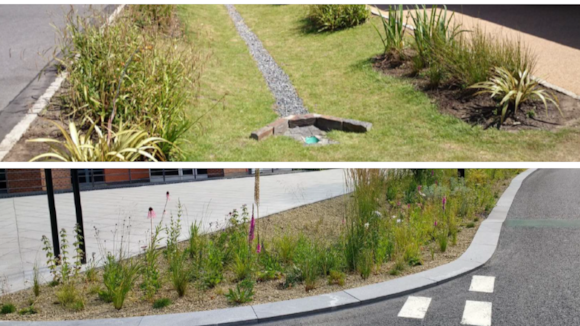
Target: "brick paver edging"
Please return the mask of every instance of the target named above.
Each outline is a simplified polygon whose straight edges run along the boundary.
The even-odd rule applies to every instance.
[[[446,282],[472,271],[482,266],[491,258],[497,247],[502,226],[518,190],[523,182],[536,169],[529,169],[515,177],[507,188],[486,220],[482,222],[470,246],[460,258],[452,262],[429,270],[384,282],[322,295],[284,301],[248,306],[196,312],[125,318],[47,322],[4,322],[0,321],[0,325],[31,326],[50,326],[55,325],[76,326],[117,325],[140,326],[158,326],[169,325],[173,326],[232,325],[253,324],[264,321],[288,318],[335,310],[357,305],[365,304],[400,296]]]

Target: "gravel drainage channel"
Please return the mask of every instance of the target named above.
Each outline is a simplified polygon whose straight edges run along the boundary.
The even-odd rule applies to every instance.
[[[252,132],[250,137],[259,141],[273,135],[280,135],[287,136],[302,142],[306,145],[314,145],[318,146],[337,143],[326,138],[326,131],[337,130],[349,132],[365,132],[371,129],[371,123],[354,120],[332,117],[309,113],[302,100],[298,95],[288,76],[280,67],[264,47],[259,39],[244,22],[242,18],[233,5],[225,5],[238,33],[245,42],[259,69],[262,73],[270,90],[276,99],[276,111],[282,117],[270,124],[256,131]]]

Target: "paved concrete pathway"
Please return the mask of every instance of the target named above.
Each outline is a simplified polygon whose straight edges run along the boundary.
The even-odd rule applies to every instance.
[[[99,258],[99,252],[94,232],[94,227],[98,228],[101,240],[106,240],[106,246],[110,251],[115,244],[119,245],[119,233],[115,242],[115,232],[124,222],[131,226],[131,236],[124,239],[132,255],[138,253],[150,234],[150,222],[147,218],[148,207],[152,207],[157,213],[156,223],[160,221],[165,203],[165,192],[170,191],[170,198],[164,222],[168,222],[170,214],[176,215],[178,199],[182,203],[184,212],[182,226],[182,239],[188,238],[188,226],[195,221],[203,222],[203,230],[222,228],[227,213],[246,204],[251,205],[253,201],[254,178],[239,178],[207,181],[104,190],[86,191],[81,193],[88,257],[94,252]],[[50,280],[45,265],[40,240],[43,234],[50,238],[50,223],[46,195],[33,196],[0,199],[0,277],[5,279],[10,291],[15,291],[28,286],[24,283],[30,279],[34,263],[38,259],[46,280]],[[282,211],[337,196],[345,193],[343,170],[327,170],[323,171],[264,176],[261,179],[261,200],[260,213],[262,217]],[[71,193],[56,195],[56,206],[59,228],[66,228],[72,243],[72,231],[76,220],[73,197]]]
[[[447,283],[409,295],[364,306],[323,314],[269,323],[265,325],[471,325],[479,326],[490,325],[580,325],[580,213],[580,170],[538,170],[525,180],[516,196],[503,226],[497,251],[488,263],[481,268]]]

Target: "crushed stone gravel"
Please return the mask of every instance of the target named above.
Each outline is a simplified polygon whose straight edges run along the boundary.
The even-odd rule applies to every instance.
[[[239,34],[247,45],[251,54],[256,62],[259,69],[262,73],[270,90],[276,99],[276,110],[280,116],[285,117],[291,115],[309,113],[305,107],[301,98],[299,97],[288,76],[275,61],[265,48],[257,36],[251,31],[233,5],[225,5],[232,20]]]

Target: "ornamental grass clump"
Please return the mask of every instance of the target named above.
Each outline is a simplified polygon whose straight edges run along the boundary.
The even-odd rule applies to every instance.
[[[178,147],[184,135],[193,123],[186,111],[195,106],[202,66],[206,59],[198,54],[186,37],[170,37],[156,29],[141,28],[145,21],[157,20],[157,25],[173,16],[174,6],[166,7],[142,7],[136,10],[131,9],[123,10],[114,22],[109,22],[97,12],[86,17],[68,15],[65,28],[61,32],[61,41],[59,47],[63,57],[58,59],[63,68],[68,74],[67,81],[69,85],[61,96],[64,107],[73,119],[83,123],[92,120],[98,127],[111,129],[113,125],[118,125],[122,122],[132,126],[137,126],[151,137],[157,137],[167,140],[167,143],[159,144],[165,157],[169,158],[179,155]]]
[[[332,31],[353,27],[362,24],[368,20],[370,16],[370,12],[366,5],[309,5],[308,8],[307,20],[312,28],[317,32]]]
[[[122,309],[124,302],[128,294],[133,288],[136,281],[140,275],[141,269],[141,265],[137,260],[131,259],[124,259],[123,255],[116,256],[111,253],[109,253],[106,258],[103,270],[103,282],[106,289],[102,296],[106,298],[112,302],[115,309],[119,310]]]
[[[359,262],[364,261],[359,257],[365,249],[375,250],[379,241],[380,233],[380,216],[375,213],[379,210],[380,205],[377,199],[383,197],[383,190],[385,187],[386,176],[383,170],[375,169],[349,169],[346,173],[346,182],[348,189],[352,190],[352,203],[347,212],[347,217],[345,222],[344,243],[344,249],[346,260],[346,266],[349,271],[357,271]]]
[[[420,6],[416,6],[411,15],[412,23],[414,27],[413,36],[413,47],[417,53],[414,62],[415,68],[417,71],[429,66],[437,63],[434,54],[437,50],[442,48],[451,47],[459,36],[466,31],[461,29],[461,25],[453,23],[454,12],[449,15],[446,6],[441,9],[434,5],[429,11],[425,5]]]
[[[384,50],[384,55],[390,60],[400,63],[407,58],[404,52],[406,45],[406,41],[407,19],[404,20],[403,6],[401,4],[397,7],[389,5],[386,18],[381,12],[382,32],[374,25],[373,26],[377,32],[383,44]]]

